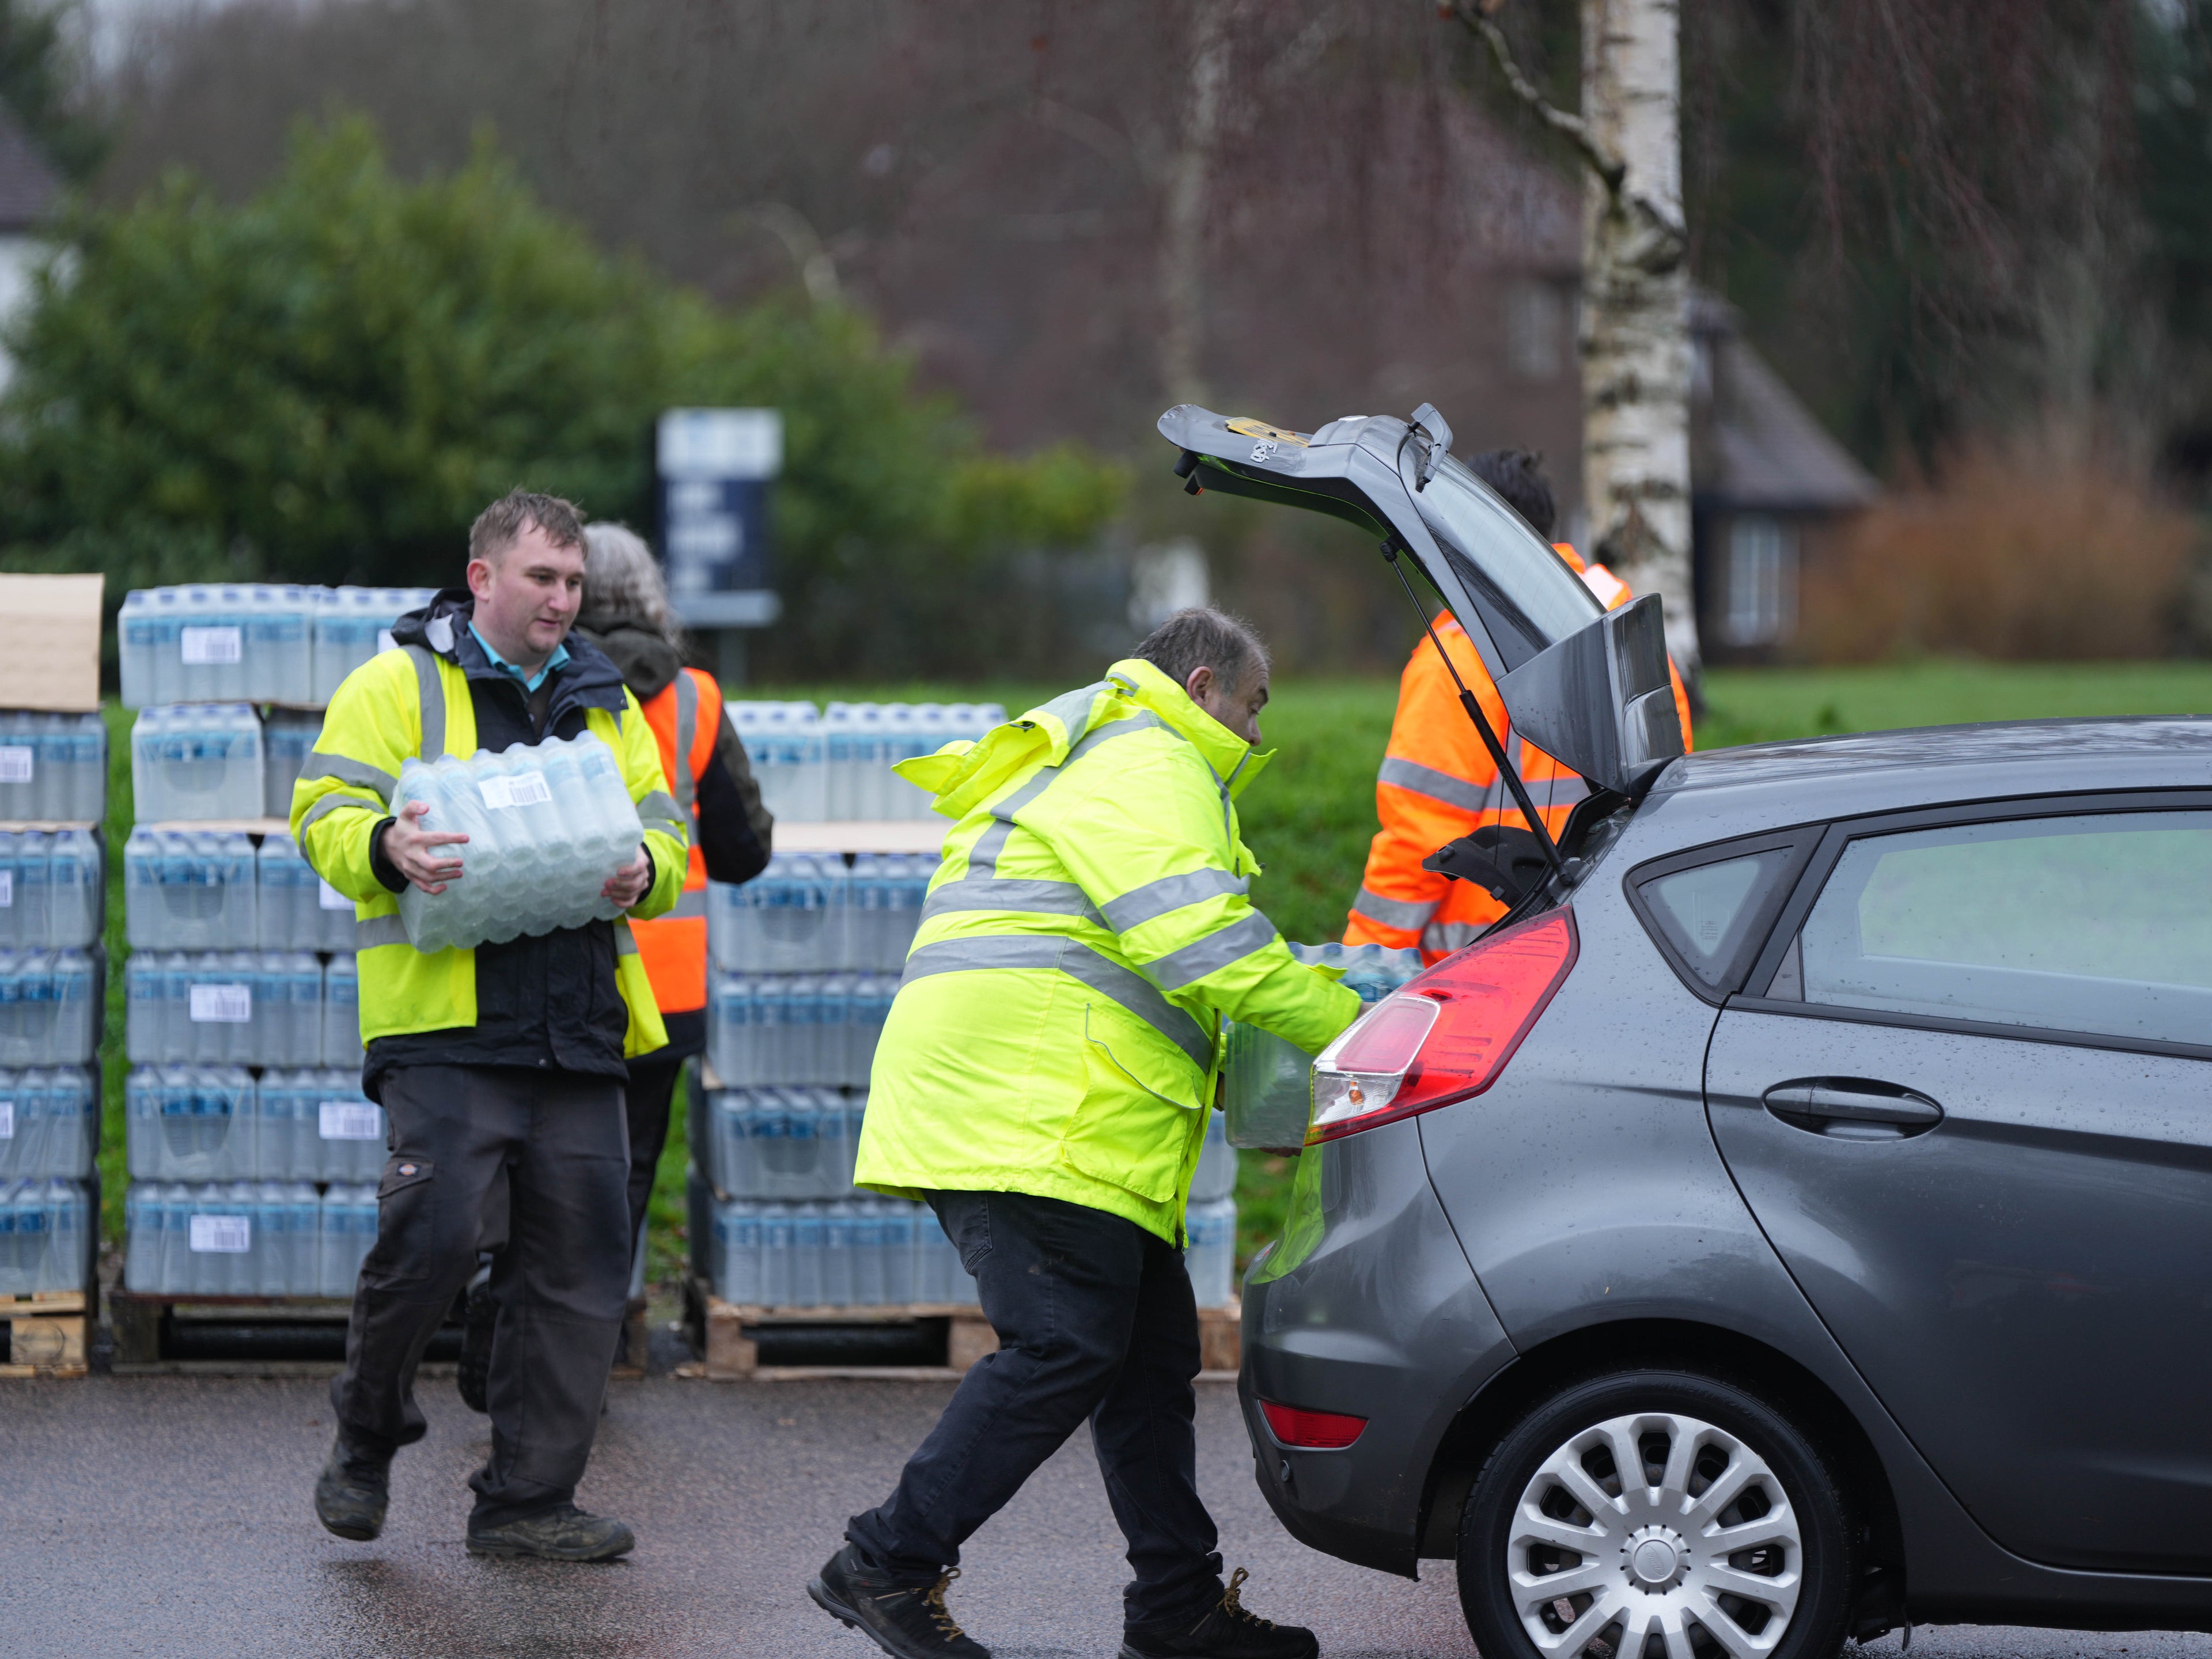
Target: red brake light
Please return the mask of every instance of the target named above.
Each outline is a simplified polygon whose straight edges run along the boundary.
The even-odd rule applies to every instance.
[[[1337,1138],[1478,1095],[1493,1084],[1575,963],[1578,944],[1571,911],[1561,908],[1491,935],[1428,969],[1360,1018],[1316,1059],[1312,1075],[1314,1109],[1309,1143]]]
[[[1353,1444],[1364,1431],[1368,1419],[1351,1415],[1299,1408],[1262,1399],[1259,1404],[1274,1437],[1286,1445],[1309,1449],[1340,1449]]]

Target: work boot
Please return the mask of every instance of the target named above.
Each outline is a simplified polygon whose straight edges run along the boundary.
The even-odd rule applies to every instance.
[[[349,1452],[341,1432],[319,1475],[314,1490],[314,1506],[319,1519],[331,1534],[356,1541],[372,1540],[380,1534],[387,1509],[389,1460]]]
[[[465,1545],[469,1554],[483,1556],[531,1557],[566,1561],[591,1562],[610,1560],[631,1551],[636,1542],[631,1528],[617,1520],[590,1515],[569,1503],[544,1513],[490,1528],[470,1527]]]
[[[493,1333],[497,1310],[486,1274],[482,1274],[467,1287],[463,1320],[463,1344],[457,1372],[458,1392],[464,1403],[479,1414],[488,1412],[488,1382]]]
[[[1194,1622],[1126,1628],[1120,1659],[1317,1659],[1319,1645],[1311,1631],[1300,1627],[1276,1625],[1242,1607],[1239,1591],[1249,1575],[1241,1566],[1235,1571],[1220,1600]]]
[[[951,1582],[960,1575],[957,1568],[946,1569],[932,1586],[894,1583],[864,1565],[857,1550],[849,1543],[831,1558],[807,1588],[810,1598],[842,1624],[860,1631],[896,1659],[990,1659],[989,1650],[964,1634],[946,1607],[945,1595]]]

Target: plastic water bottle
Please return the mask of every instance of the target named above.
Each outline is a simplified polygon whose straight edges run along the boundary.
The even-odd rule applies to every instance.
[[[132,769],[137,817],[142,823],[258,818],[264,807],[263,757],[260,724],[252,708],[241,703],[201,707],[156,707],[141,710],[131,732]]]
[[[1225,1116],[1209,1110],[1206,1139],[1191,1187],[1190,1198],[1193,1205],[1232,1197],[1238,1173],[1237,1153],[1225,1139]]]
[[[763,1305],[793,1305],[795,1206],[781,1200],[767,1200],[758,1204],[758,1299]]]
[[[1185,1260],[1196,1303],[1202,1308],[1220,1307],[1228,1302],[1232,1292],[1237,1212],[1234,1199],[1226,1197],[1189,1206],[1186,1222],[1188,1241]]]
[[[264,723],[264,795],[262,815],[270,818],[289,819],[295,785],[320,735],[323,716],[312,711],[273,710]]]
[[[319,1058],[325,1066],[350,1069],[357,1074],[366,1057],[360,1029],[356,957],[349,953],[332,955],[323,975]]]
[[[305,1123],[317,1146],[313,1178],[342,1182],[375,1182],[386,1157],[387,1128],[384,1110],[362,1094],[359,1067],[349,1070],[331,1067],[301,1073],[301,1088],[311,1092]]]
[[[354,1292],[362,1261],[376,1238],[378,1215],[374,1184],[333,1184],[327,1190],[322,1201],[319,1276],[320,1295],[328,1297],[350,1297]]]
[[[827,755],[819,713],[811,702],[736,702],[725,704],[733,728],[745,749],[765,806],[777,818],[793,822],[817,822],[825,816]]]

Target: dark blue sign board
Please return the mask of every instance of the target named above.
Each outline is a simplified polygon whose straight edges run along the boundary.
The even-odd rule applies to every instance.
[[[760,409],[681,409],[665,411],[656,428],[655,452],[660,545],[672,599],[680,618],[690,628],[714,629],[767,625],[780,615],[780,598],[769,586],[769,488],[781,469],[782,434],[780,410]]]

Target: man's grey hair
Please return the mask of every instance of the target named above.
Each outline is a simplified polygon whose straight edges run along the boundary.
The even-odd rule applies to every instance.
[[[619,620],[641,621],[680,651],[684,647],[684,630],[671,602],[660,566],[644,539],[618,522],[595,522],[584,528],[586,560],[579,624],[595,632]]]
[[[538,526],[553,546],[563,548],[580,547],[583,543],[582,514],[573,503],[562,498],[516,488],[486,507],[471,525],[468,546],[470,560],[492,560],[507,551],[529,526]]]
[[[1186,685],[1191,674],[1200,666],[1209,666],[1226,688],[1233,691],[1249,684],[1249,677],[1272,667],[1267,651],[1249,623],[1211,608],[1192,607],[1173,613],[1137,647],[1133,655],[1153,664],[1179,686]]]

